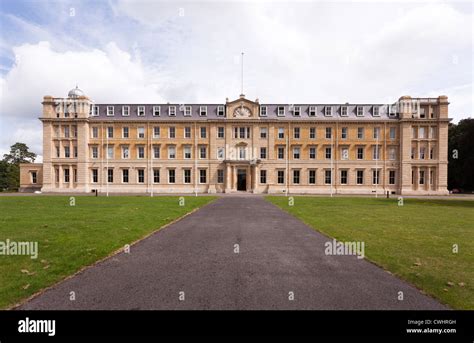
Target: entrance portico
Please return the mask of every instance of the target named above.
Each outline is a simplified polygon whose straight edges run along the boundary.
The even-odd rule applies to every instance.
[[[257,184],[258,166],[260,162],[259,160],[225,160],[224,163],[226,167],[225,188],[225,192],[227,193],[240,191],[253,192],[255,191]]]

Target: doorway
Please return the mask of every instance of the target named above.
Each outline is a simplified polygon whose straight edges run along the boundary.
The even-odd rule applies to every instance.
[[[240,191],[246,191],[246,170],[244,169],[238,169],[237,172],[237,190]]]

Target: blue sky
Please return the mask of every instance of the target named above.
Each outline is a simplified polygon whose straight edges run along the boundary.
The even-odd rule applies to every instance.
[[[393,1],[389,2],[361,1],[332,2],[316,1],[287,2],[283,1],[121,1],[34,1],[0,0],[0,153],[4,154],[15,141],[26,142],[34,152],[42,155],[41,104],[43,95],[63,96],[77,84],[96,102],[136,102],[147,103],[172,102],[194,103],[225,102],[225,98],[233,99],[240,94],[240,52],[245,50],[245,71],[244,92],[248,98],[268,103],[323,103],[327,102],[376,103],[392,103],[405,93],[417,97],[447,95],[450,100],[450,116],[456,121],[473,115],[473,3],[469,1]]]

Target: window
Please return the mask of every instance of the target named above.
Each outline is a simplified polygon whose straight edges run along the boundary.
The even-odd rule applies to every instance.
[[[112,127],[107,127],[107,137],[109,138],[113,138],[114,134],[114,128]]]
[[[124,117],[128,117],[130,114],[130,106],[122,106],[122,114]]]
[[[265,127],[261,127],[260,130],[260,138],[262,139],[266,139],[267,137],[267,128]]]
[[[283,106],[278,106],[277,111],[277,115],[280,116],[284,116],[285,114],[285,107]]]
[[[200,116],[207,116],[207,106],[200,106]]]
[[[246,159],[246,148],[244,147],[239,147],[239,159]]]
[[[416,127],[412,127],[412,138],[415,139],[417,138],[417,129]]]
[[[348,116],[347,106],[342,106],[341,109],[341,116],[346,117]]]
[[[430,157],[428,158],[433,159],[434,159],[434,148],[431,148],[430,151]]]
[[[341,170],[340,173],[340,183],[343,184],[347,184],[347,177],[348,173],[347,170]]]
[[[145,181],[145,175],[144,175],[145,173],[144,169],[138,169],[137,172],[138,172],[137,177],[137,182],[140,183],[144,183]]]
[[[260,116],[265,117],[267,116],[267,107],[265,106],[261,106],[260,109]]]
[[[224,183],[224,170],[222,169],[218,169],[217,172],[217,183],[222,183],[220,184]]]
[[[374,127],[373,130],[373,138],[376,139],[380,139],[380,127]]]
[[[157,146],[153,146],[153,158],[158,159],[160,158],[160,147],[158,144]]]
[[[316,137],[316,128],[314,127],[310,127],[309,138],[311,139],[315,139]]]
[[[309,170],[308,179],[308,183],[311,184],[316,184],[316,170]]]
[[[129,128],[127,127],[123,127],[122,130],[122,137],[125,138],[129,138]]]
[[[325,109],[325,116],[332,116],[332,107],[330,106],[326,106]]]
[[[113,159],[114,157],[114,147],[112,146],[108,146],[107,149],[107,159]]]
[[[299,184],[300,182],[300,170],[293,170],[293,183],[295,184]]]
[[[37,182],[37,173],[36,171],[32,171],[31,174],[31,182],[32,184],[36,184]]]
[[[325,170],[325,184],[332,184],[332,174],[331,170]]]
[[[161,109],[160,106],[153,106],[153,116],[160,116]]]
[[[309,150],[309,158],[312,159],[316,159],[316,148],[314,147],[310,147]]]
[[[160,128],[159,126],[155,126],[154,128],[153,126],[153,138],[159,138],[160,136]]]
[[[358,127],[357,132],[357,138],[360,139],[364,139],[364,128],[362,127]]]
[[[107,116],[114,116],[114,107],[112,106],[107,106]]]
[[[394,185],[395,183],[395,172],[394,170],[390,170],[389,173],[389,183],[390,185]]]
[[[317,110],[316,106],[310,106],[309,109],[309,116],[313,117],[316,116],[316,108]]]
[[[91,153],[93,159],[97,159],[98,157],[98,148],[97,146],[93,146],[91,149],[92,152]]]
[[[225,157],[225,148],[223,147],[218,147],[217,150],[217,157],[219,160],[223,160]]]
[[[430,129],[429,138],[433,139],[436,138],[436,127],[430,127]]]
[[[330,147],[326,147],[325,150],[325,158],[327,159],[331,159],[332,157],[332,148]]]
[[[183,180],[185,184],[190,184],[191,182],[191,169],[184,169],[183,172]]]
[[[206,146],[200,146],[199,149],[199,158],[202,159],[206,159],[207,157],[206,158],[207,153],[207,149]]]
[[[380,180],[379,181],[380,174],[380,170],[373,170],[372,181],[372,182],[374,185],[378,185]]]
[[[359,160],[363,160],[364,158],[364,148],[362,147],[357,147],[357,159]]]
[[[357,170],[356,181],[356,182],[358,185],[362,185],[364,182],[364,171],[362,170]]]
[[[348,132],[348,128],[346,127],[342,127],[341,130],[341,139],[347,139]]]
[[[129,147],[127,146],[123,146],[122,149],[122,158],[124,159],[128,159],[129,157]]]
[[[278,159],[284,159],[285,149],[284,147],[278,147]]]
[[[234,130],[234,137],[237,138],[245,139],[246,138],[250,138],[250,127],[235,127]],[[237,136],[238,134],[238,138]]]
[[[99,106],[93,106],[93,110],[92,115],[95,116],[99,116]]]
[[[65,183],[69,183],[70,181],[70,171],[67,167],[65,170],[64,168],[64,181]]]
[[[300,159],[300,147],[294,147],[293,150],[293,158],[296,159]]]
[[[332,137],[332,128],[330,127],[326,127],[325,131],[325,135],[326,139],[331,139]]]
[[[207,132],[206,127],[200,127],[200,137],[202,138],[206,138],[207,134]]]
[[[294,139],[299,139],[300,137],[300,129],[299,127],[295,127],[294,130]]]
[[[301,109],[300,106],[294,106],[293,113],[293,115],[299,117],[301,113]]]
[[[378,145],[374,145],[373,148],[373,160],[379,160],[380,158],[380,146]]]
[[[199,181],[201,184],[205,184],[207,181],[207,170],[205,169],[200,169],[199,172]]]
[[[191,138],[191,127],[185,127],[184,130],[184,138]]]
[[[217,138],[222,138],[220,139],[224,138],[224,131],[225,133],[224,129],[226,128],[222,127],[218,127],[217,130],[218,128],[217,133]]]
[[[98,183],[98,169],[92,169],[92,183]]]
[[[192,157],[191,150],[191,146],[187,145],[185,146],[184,147],[184,159],[191,159]]]
[[[168,183],[173,184],[175,183],[175,179],[176,175],[175,169],[169,169],[168,172]]]
[[[176,147],[174,146],[168,146],[168,158],[171,159],[175,159],[176,157]]]
[[[394,127],[390,127],[389,132],[389,137],[392,141],[393,140],[396,138],[396,128]]]
[[[192,114],[192,107],[190,106],[184,106],[184,116],[191,116]]]
[[[92,127],[92,138],[98,138],[98,127]]]
[[[145,156],[145,151],[144,146],[138,146],[137,149],[137,158],[139,159],[143,159]]]
[[[416,148],[414,147],[412,147],[411,150],[411,159],[414,159],[415,157],[416,152]]]
[[[425,138],[425,128],[423,127],[419,127],[419,134],[418,138],[423,139]]]
[[[285,173],[284,170],[278,170],[277,175],[277,180],[278,184],[284,184],[285,182],[285,175],[284,177]]]
[[[145,128],[143,127],[138,127],[137,132],[137,137],[140,138],[145,138]]]
[[[344,160],[348,160],[349,158],[349,149],[347,148],[342,148],[341,151],[341,159]]]
[[[60,158],[60,150],[59,146],[57,146],[55,147],[56,151],[56,157],[59,158]]]
[[[169,116],[176,116],[176,106],[169,106],[168,113]]]
[[[66,158],[70,158],[70,148],[69,146],[65,146],[64,149],[64,157]]]
[[[283,139],[284,137],[284,129],[285,128],[282,127],[278,128],[278,137],[279,139]]]
[[[76,138],[77,138],[77,126],[75,125],[73,125],[72,128],[73,137]]]
[[[176,136],[176,128],[174,127],[169,127],[169,138],[175,138]]]
[[[69,126],[64,126],[64,136],[65,138],[69,138],[70,136],[70,130]]]
[[[389,158],[389,160],[395,160],[396,158],[396,148],[394,147],[390,147],[388,152]]]
[[[127,169],[123,169],[122,172],[122,182],[124,183],[128,183],[129,181],[129,170]]]
[[[76,146],[74,146],[73,149],[74,158],[77,158],[78,156],[78,147]]]
[[[377,106],[373,106],[373,115],[374,117],[378,117],[380,116],[379,107]]]
[[[361,106],[357,106],[356,110],[356,114],[359,118],[360,117],[364,115],[363,107]]]
[[[140,116],[145,116],[145,106],[138,106],[137,111],[137,115]]]
[[[421,170],[419,172],[419,183],[420,185],[424,185],[425,183],[425,171]]]
[[[260,183],[262,184],[266,184],[267,182],[267,174],[266,170],[260,170]]]
[[[261,147],[260,150],[260,158],[262,159],[266,159],[267,157],[267,151],[266,147]]]
[[[155,183],[159,183],[160,181],[160,170],[158,169],[154,169],[153,172],[153,182]]]
[[[420,159],[425,159],[425,147],[420,147],[419,158]]]
[[[224,106],[221,105],[217,107],[217,115],[222,117],[223,116],[225,115]]]

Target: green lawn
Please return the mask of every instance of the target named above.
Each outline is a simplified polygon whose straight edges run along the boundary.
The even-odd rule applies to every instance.
[[[185,197],[185,206],[179,206],[178,197],[133,197],[129,196],[103,197],[76,196],[76,206],[70,206],[69,196],[0,196],[0,241],[38,241],[38,259],[32,259],[28,256],[16,256],[0,255],[0,308],[5,308],[66,277],[77,271],[83,266],[89,265],[132,242],[158,229],[164,225],[215,199],[214,197]]]
[[[294,206],[288,206],[288,198],[284,197],[270,196],[266,199],[287,211],[322,233],[342,241],[365,241],[365,257],[413,284],[453,308],[460,309],[474,309],[474,201],[405,199],[404,206],[397,206],[397,199],[333,197],[294,197]],[[458,244],[459,250],[458,254],[453,253],[453,244]]]

